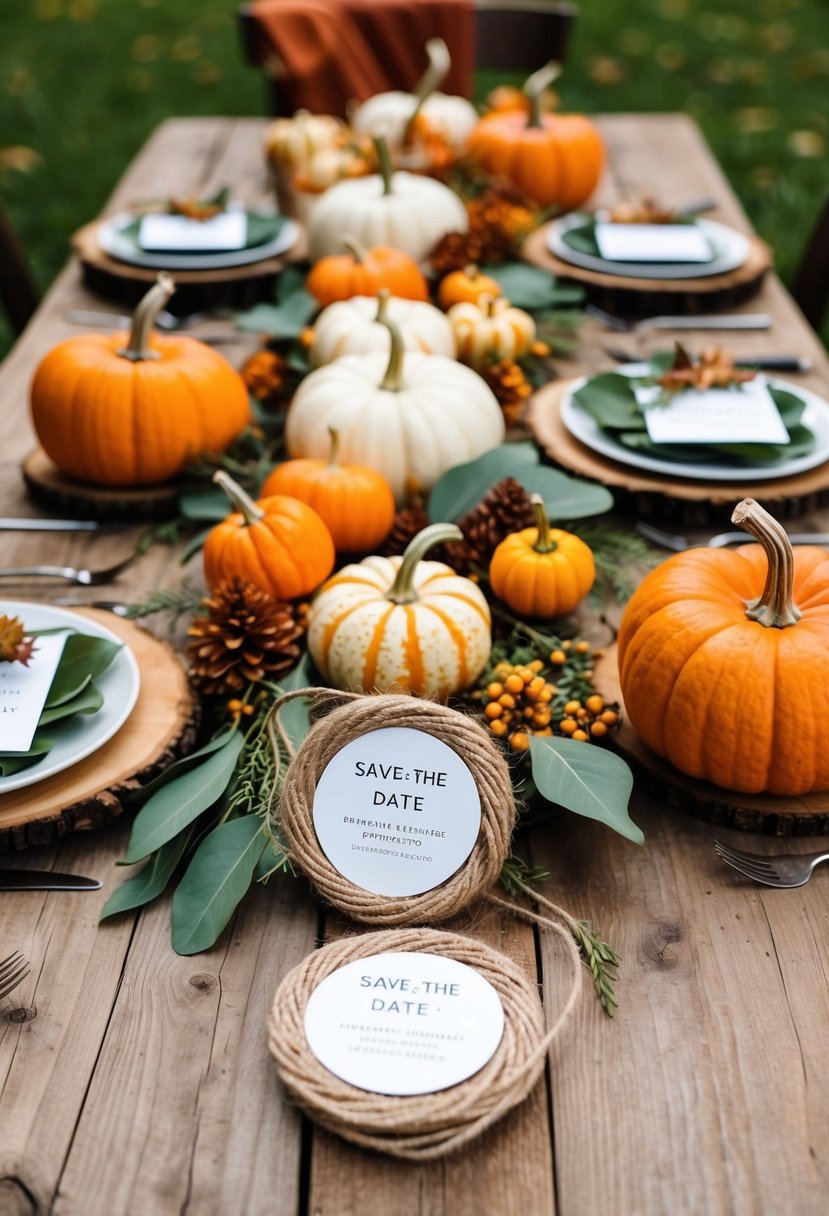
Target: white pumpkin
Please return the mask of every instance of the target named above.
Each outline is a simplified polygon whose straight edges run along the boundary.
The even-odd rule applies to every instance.
[[[391,341],[389,329],[383,320],[387,317],[399,327],[405,349],[455,358],[456,345],[451,323],[444,313],[429,303],[396,298],[383,291],[377,298],[360,296],[333,303],[323,310],[315,324],[313,342],[309,351],[309,361],[312,368],[323,366],[345,355],[361,355],[376,351],[389,355]]]
[[[464,205],[454,192],[436,180],[402,171],[392,173],[387,148],[383,141],[377,141],[382,173],[340,182],[323,194],[310,219],[308,233],[310,258],[312,262],[341,250],[343,233],[351,234],[368,247],[380,245],[391,246],[406,253],[416,261],[423,261],[442,237],[450,232],[467,232],[468,218]]]
[[[404,142],[409,124],[417,112],[421,113],[428,124],[442,135],[454,152],[462,154],[469,136],[479,117],[473,105],[465,98],[435,91],[446,76],[450,66],[449,51],[442,39],[436,38],[429,41],[426,46],[429,63],[425,73],[412,92],[392,91],[375,95],[360,105],[351,116],[351,124],[356,131],[384,138],[391,149],[398,149]]]
[[[503,441],[505,430],[502,412],[495,396],[480,376],[469,368],[444,356],[409,352],[404,356],[400,332],[391,323],[392,354],[347,355],[310,373],[300,384],[287,413],[285,436],[290,456],[326,459],[330,448],[329,428],[334,427],[340,436],[341,462],[367,465],[384,474],[398,501],[402,500],[411,479],[426,490],[450,467],[473,460]]]
[[[450,307],[447,314],[455,335],[459,359],[480,371],[492,360],[515,360],[528,353],[536,337],[536,324],[529,314],[511,305],[508,300],[484,295],[477,304],[472,302],[461,302]]]
[[[308,621],[308,648],[326,682],[336,688],[367,692],[408,691],[421,696],[435,696],[442,700],[471,686],[487,665],[491,650],[491,618],[486,599],[476,585],[441,562],[421,560],[425,552],[439,541],[463,539],[455,525],[435,524],[415,536],[402,557],[370,556],[358,564],[348,565],[325,583],[311,604]]]
[[[317,115],[300,110],[293,117],[276,119],[266,128],[265,145],[267,158],[273,166],[290,170],[304,169],[312,155],[321,150],[339,147],[345,142],[346,128],[340,119],[327,115]]]

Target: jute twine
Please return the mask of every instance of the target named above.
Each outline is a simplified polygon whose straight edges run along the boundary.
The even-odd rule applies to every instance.
[[[288,701],[301,695],[320,704],[346,701],[318,721],[293,756],[281,790],[279,815],[290,858],[328,902],[360,922],[380,926],[442,921],[469,905],[495,882],[507,857],[516,814],[512,783],[505,757],[484,729],[469,716],[439,704],[405,695],[361,695],[314,688],[287,693],[275,704],[270,718],[290,755],[295,751],[281,727],[279,711]],[[407,727],[428,733],[452,748],[470,770],[481,800],[481,828],[471,854],[457,872],[439,886],[419,895],[396,896],[377,895],[353,884],[334,867],[322,851],[314,829],[313,806],[316,787],[327,764],[345,745],[371,731],[393,727]]]
[[[573,973],[569,996],[552,1026],[545,1032],[544,1012],[535,987],[507,956],[469,937],[434,929],[401,929],[370,933],[330,943],[309,956],[286,976],[276,993],[268,1024],[268,1043],[283,1082],[298,1105],[318,1123],[342,1137],[361,1146],[411,1161],[428,1161],[459,1150],[527,1097],[543,1069],[546,1053],[570,1014],[580,992],[581,968],[578,951],[571,933],[549,920],[546,925],[560,936]],[[476,969],[497,991],[504,1007],[505,1023],[502,1040],[488,1063],[474,1076],[446,1090],[423,1095],[401,1097],[381,1095],[362,1090],[336,1077],[311,1053],[304,1031],[304,1013],[311,994],[320,982],[345,963],[388,951],[411,951],[449,956]]]

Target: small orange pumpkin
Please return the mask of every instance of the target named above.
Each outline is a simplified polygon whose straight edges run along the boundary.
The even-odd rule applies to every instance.
[[[376,246],[368,251],[354,236],[344,236],[342,243],[348,252],[344,254],[334,254],[321,258],[310,271],[306,280],[306,289],[324,307],[332,303],[358,296],[374,297],[383,288],[387,288],[392,295],[400,298],[427,301],[429,294],[426,279],[415,261],[405,253],[388,246]]]
[[[468,155],[488,175],[505,179],[542,207],[556,205],[564,210],[576,208],[588,198],[598,183],[604,160],[602,140],[594,124],[586,117],[579,115],[541,114],[540,94],[553,77],[553,68],[549,65],[529,78],[524,87],[530,99],[529,114],[518,111],[494,112],[482,118],[469,136]]]
[[[254,584],[278,599],[293,599],[310,593],[331,573],[335,559],[334,543],[326,526],[313,508],[294,498],[277,495],[254,502],[228,474],[220,470],[212,478],[224,491],[237,511],[212,529],[205,540],[203,552],[205,577],[211,590],[224,580],[237,576]]]
[[[497,297],[501,295],[501,289],[497,280],[480,272],[478,266],[471,264],[462,269],[451,272],[441,280],[438,290],[438,302],[445,311],[457,303],[479,303],[482,296]]]
[[[381,542],[389,532],[395,516],[395,500],[390,485],[379,472],[366,466],[338,463],[339,434],[330,426],[331,448],[328,460],[310,459],[289,460],[277,466],[264,482],[262,496],[287,495],[306,503],[316,511],[328,528],[338,552],[355,553],[368,552]]]
[[[695,548],[670,558],[647,575],[626,606],[619,630],[618,654],[622,693],[629,721],[648,747],[688,775],[735,791],[792,796],[829,788],[829,750],[826,746],[829,698],[829,552],[806,545],[793,552],[783,527],[749,498],[738,505],[731,518],[760,540],[736,550]]]
[[[151,331],[156,318],[176,288],[169,275],[162,274],[136,308],[130,334],[84,334],[65,340],[50,351],[37,367],[31,389],[32,418],[40,443],[54,464],[67,475],[97,485],[128,486],[161,483],[181,473],[189,461],[200,453],[222,451],[250,422],[249,396],[242,378],[215,349],[186,336],[159,336]]]
[[[595,578],[595,565],[592,550],[578,537],[560,529],[550,529],[543,500],[535,493],[532,498],[538,525],[510,535],[496,547],[489,568],[489,577],[493,592],[520,616],[555,617],[570,613],[591,589]]]

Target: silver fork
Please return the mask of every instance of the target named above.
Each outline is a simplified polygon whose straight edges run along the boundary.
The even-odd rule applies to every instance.
[[[755,854],[732,848],[715,838],[713,842],[716,853],[726,864],[755,881],[778,888],[793,888],[801,886],[808,882],[815,867],[822,862],[829,860],[829,851],[807,854],[769,855]]]
[[[62,579],[82,586],[94,586],[111,582],[138,558],[138,553],[133,553],[115,565],[104,569],[95,570],[43,565],[0,569],[0,577],[15,577],[44,576]]]
[[[17,952],[0,961],[0,1000],[10,994],[30,972],[30,965],[21,953]]]
[[[609,313],[591,304],[587,304],[584,309],[586,313],[605,324],[608,328],[621,332],[635,332],[645,329],[710,330],[766,330],[772,326],[772,317],[767,314],[735,314],[731,315],[717,314],[694,316],[658,316],[636,320],[624,319]]]
[[[715,548],[741,543],[752,543],[748,533],[739,531],[716,534],[705,541],[694,541],[682,535],[664,531],[650,524],[638,521],[635,525],[635,530],[652,542],[672,551],[681,552],[689,548],[705,546]],[[829,534],[816,533],[812,534],[789,534],[789,542],[795,545],[808,544],[824,545],[829,544]]]

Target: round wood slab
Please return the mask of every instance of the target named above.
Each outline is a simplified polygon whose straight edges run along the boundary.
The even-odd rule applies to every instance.
[[[779,836],[808,836],[829,834],[829,790],[795,797],[783,797],[775,795],[750,795],[728,790],[688,777],[647,747],[624,716],[624,708],[619,679],[617,647],[614,642],[594,664],[594,683],[606,700],[618,700],[622,707],[623,719],[620,729],[611,736],[612,745],[631,763],[637,778],[653,797],[672,808],[720,826]]]
[[[826,464],[800,474],[752,484],[747,481],[727,482],[678,479],[625,465],[592,450],[573,437],[561,421],[560,405],[562,398],[575,381],[557,381],[545,386],[531,397],[525,418],[536,440],[551,459],[568,471],[601,483],[612,490],[617,507],[636,514],[637,518],[681,522],[692,528],[728,519],[736,503],[746,497],[753,497],[777,517],[792,518],[829,503],[829,481]]]
[[[100,610],[82,609],[77,613],[105,625],[131,648],[140,669],[141,683],[136,705],[122,728],[101,748],[81,762],[38,783],[0,795],[0,848],[20,848],[48,843],[70,831],[94,829],[106,825],[124,813],[123,798],[193,747],[200,711],[181,663],[173,648],[133,622]]]
[[[38,447],[28,454],[21,464],[22,475],[32,501],[64,517],[99,519],[107,522],[128,521],[145,521],[169,518],[176,514],[179,485],[170,482],[159,486],[114,488],[94,485],[74,480],[57,469],[42,448]]]
[[[294,246],[284,254],[247,265],[215,270],[178,270],[173,273],[177,291],[167,307],[174,313],[181,316],[211,308],[247,308],[268,297],[276,275],[290,262],[301,260],[307,253],[307,243],[303,231]],[[73,247],[82,264],[84,279],[91,288],[100,294],[129,305],[137,303],[156,280],[158,271],[150,268],[135,266],[111,257],[102,250],[98,240],[99,220],[81,228],[72,237]]]
[[[662,313],[690,315],[729,308],[744,302],[756,294],[773,262],[770,248],[755,236],[748,236],[749,256],[743,265],[730,272],[691,279],[661,280],[613,275],[575,266],[554,255],[547,246],[547,225],[530,234],[522,246],[521,254],[525,261],[555,274],[559,278],[575,281],[584,286],[589,301],[611,313],[618,312],[624,316],[646,317]]]

